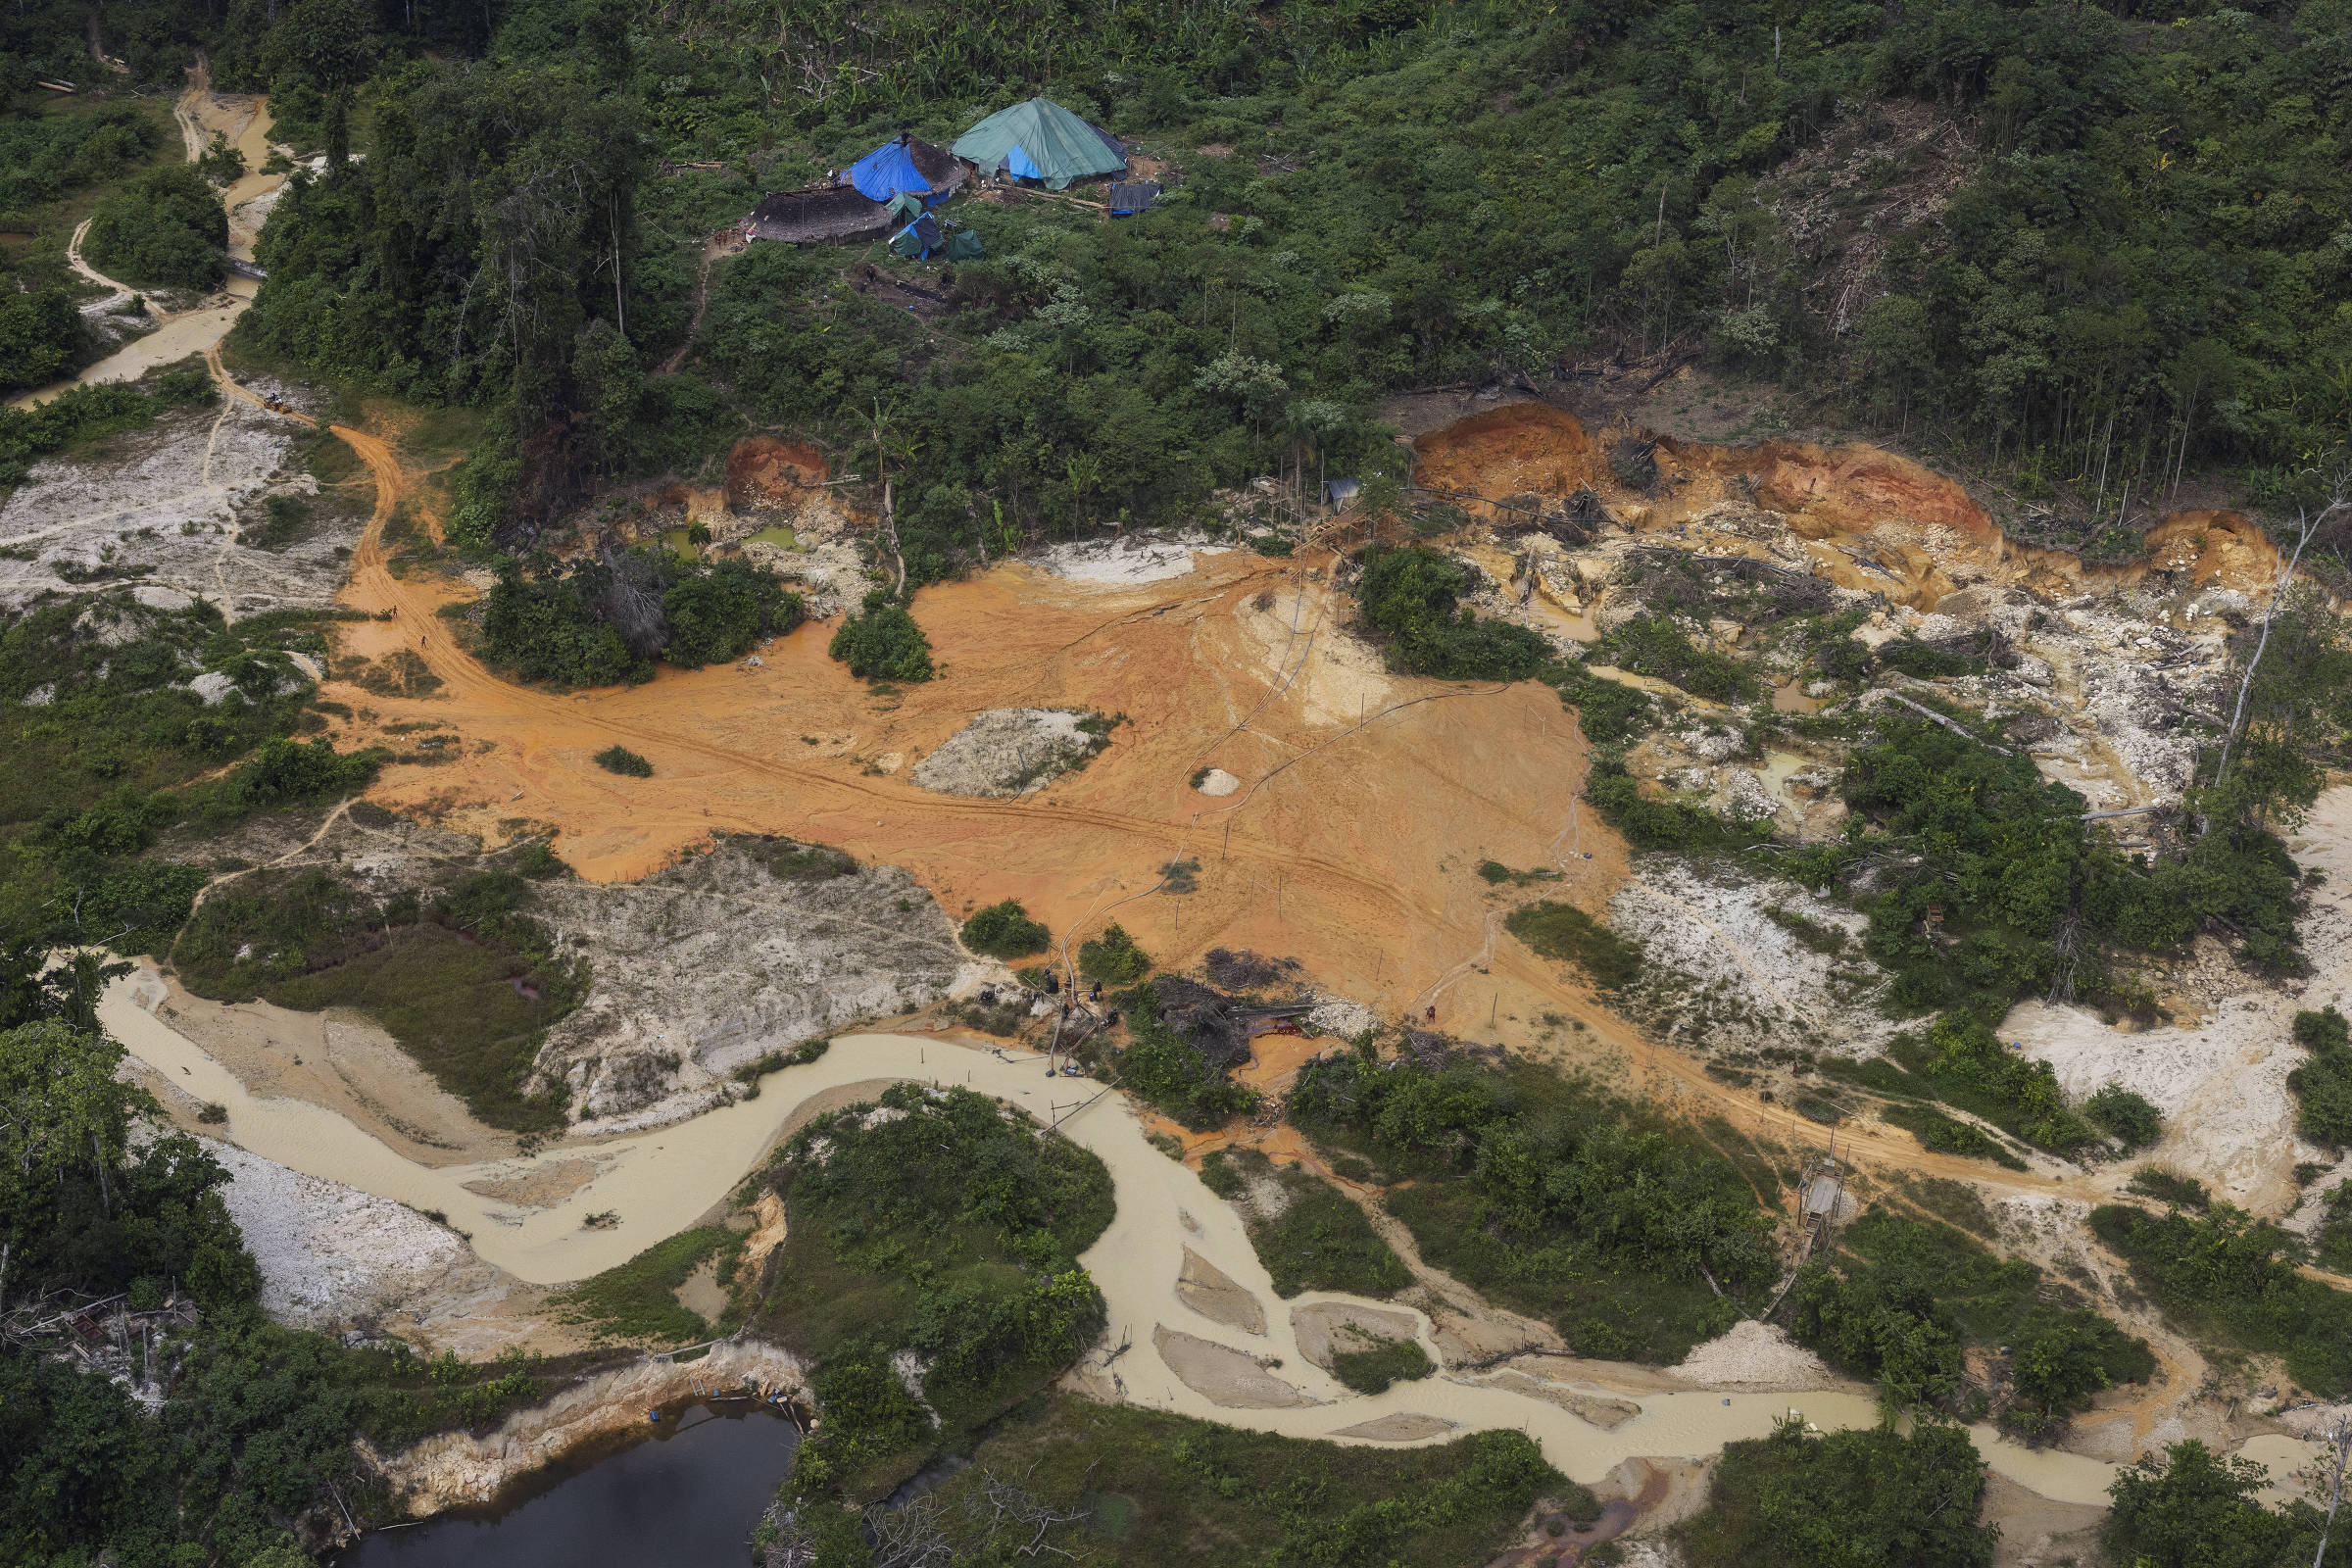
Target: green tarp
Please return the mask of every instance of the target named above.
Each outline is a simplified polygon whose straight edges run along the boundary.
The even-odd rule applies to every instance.
[[[1108,137],[1076,115],[1041,96],[994,114],[954,142],[952,153],[974,164],[985,176],[1009,166],[1017,175],[1040,178],[1050,189],[1062,190],[1073,178],[1121,172],[1127,162]]]

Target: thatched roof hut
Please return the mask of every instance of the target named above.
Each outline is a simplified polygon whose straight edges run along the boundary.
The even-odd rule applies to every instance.
[[[752,238],[804,243],[848,240],[878,236],[893,226],[893,210],[888,204],[868,199],[852,186],[840,185],[774,193],[764,197],[750,217],[747,225]]]
[[[803,243],[845,241],[876,237],[903,225],[910,216],[954,193],[972,177],[972,165],[934,145],[903,134],[857,161],[838,183],[771,194],[758,205],[747,223],[752,238]]]

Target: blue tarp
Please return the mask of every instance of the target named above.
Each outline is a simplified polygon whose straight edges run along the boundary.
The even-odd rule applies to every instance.
[[[1004,167],[1017,177],[1028,178],[1044,178],[1040,170],[1019,145],[1015,144],[1007,150]]]
[[[849,182],[871,201],[886,202],[899,192],[910,192],[926,197],[930,192],[929,182],[916,167],[906,137],[902,136],[877,148],[853,164],[849,172]]]

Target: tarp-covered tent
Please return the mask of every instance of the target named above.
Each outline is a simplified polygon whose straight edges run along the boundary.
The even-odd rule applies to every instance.
[[[932,251],[943,248],[945,237],[938,219],[931,214],[925,213],[891,238],[890,247],[895,254],[906,259],[928,258]]]
[[[1157,181],[1150,180],[1114,181],[1109,188],[1107,205],[1110,216],[1114,218],[1132,216],[1153,207],[1161,193],[1161,187]]]
[[[871,201],[887,202],[900,193],[910,193],[934,203],[951,193],[968,177],[968,167],[950,153],[904,133],[858,159],[848,171],[847,182]]]
[[[984,175],[1005,168],[1018,177],[1037,178],[1054,190],[1065,188],[1072,179],[1124,172],[1127,164],[1124,149],[1116,138],[1050,100],[1040,96],[992,115],[957,139],[950,151],[975,165]]]

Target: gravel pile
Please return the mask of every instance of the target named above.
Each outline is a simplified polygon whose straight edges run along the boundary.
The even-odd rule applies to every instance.
[[[979,713],[968,724],[914,766],[910,776],[916,786],[936,793],[991,799],[1012,798],[1031,793],[1091,759],[1104,742],[1079,727],[1090,715],[1076,710],[1034,709],[998,709]]]

